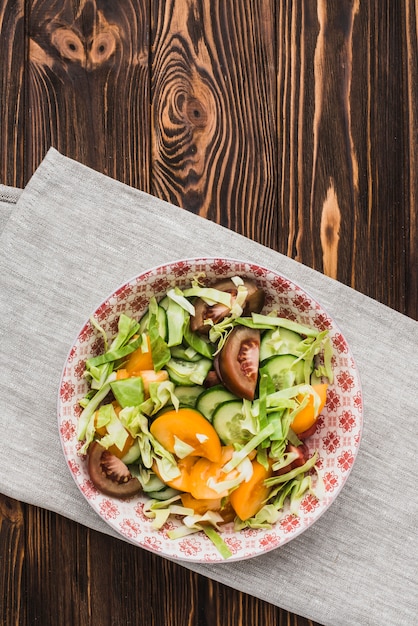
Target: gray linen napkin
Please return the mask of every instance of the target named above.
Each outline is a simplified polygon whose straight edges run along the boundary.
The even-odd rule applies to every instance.
[[[23,192],[2,187],[0,214],[5,225],[1,235],[0,274],[1,375],[0,380],[0,476],[4,477],[0,490],[10,496],[57,512],[92,528],[118,537],[92,510],[77,488],[67,468],[59,442],[56,413],[57,392],[63,364],[78,330],[98,304],[116,287],[147,268],[183,257],[219,255],[256,262],[288,276],[317,299],[339,324],[353,351],[362,378],[365,422],[362,443],[353,471],[335,503],[310,529],[286,545],[258,558],[235,563],[185,565],[190,569],[326,625],[412,625],[418,613],[418,503],[415,481],[418,471],[417,439],[418,435],[418,323],[290,259],[201,218],[92,171],[51,149]]]

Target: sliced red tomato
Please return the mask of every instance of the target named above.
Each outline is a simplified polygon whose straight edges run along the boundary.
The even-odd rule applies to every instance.
[[[220,377],[227,388],[238,397],[252,400],[254,399],[258,378],[260,343],[260,333],[258,330],[249,328],[244,326],[236,326],[229,335],[225,343],[218,356],[217,365]]]

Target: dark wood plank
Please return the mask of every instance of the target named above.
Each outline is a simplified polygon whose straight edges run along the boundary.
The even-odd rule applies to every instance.
[[[115,626],[138,624],[149,626],[184,626],[280,626],[285,623],[301,626],[315,626],[314,622],[307,620],[189,571],[185,568],[123,542],[89,530],[67,519],[36,507],[24,506],[24,515],[14,520],[25,533],[21,554],[23,575],[11,589],[10,580],[13,568],[8,569],[9,601],[15,597],[28,616],[25,620],[11,607],[7,624],[80,625],[111,624]],[[13,536],[10,540],[14,546],[16,540]],[[22,508],[16,501],[12,506]]]
[[[28,12],[29,50],[28,99],[27,107],[32,113],[31,124],[26,127],[26,158],[27,178],[36,169],[51,144],[66,155],[119,180],[147,191],[149,187],[150,124],[149,107],[148,37],[150,16],[147,1],[126,2],[122,5],[109,2],[84,1],[75,3],[68,0],[33,0]]]
[[[0,495],[0,610],[0,623],[10,626],[18,626],[26,622],[26,604],[24,594],[23,565],[26,551],[24,529],[23,506],[16,500]]]
[[[0,179],[3,184],[12,186],[23,187],[25,183],[23,158],[24,150],[24,133],[26,112],[25,91],[25,68],[26,56],[24,0],[0,0],[0,156]]]
[[[405,293],[401,295],[404,311],[408,316],[418,319],[418,221],[417,214],[418,192],[418,74],[416,70],[418,66],[418,8],[415,2],[406,2],[403,8],[402,37],[404,44],[402,56],[402,108],[405,131],[403,146],[403,159],[405,210],[407,211],[406,230],[404,238],[406,259],[405,275]]]
[[[276,3],[271,0],[257,0],[253,2],[195,2],[172,0],[161,2],[155,0],[153,4],[154,24],[152,34],[153,44],[152,71],[153,116],[153,152],[152,193],[265,244],[274,246],[277,227],[277,181],[276,118],[276,44],[275,21]]]

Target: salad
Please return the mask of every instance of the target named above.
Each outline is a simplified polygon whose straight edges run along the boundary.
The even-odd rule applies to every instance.
[[[147,310],[140,320],[121,313],[115,334],[110,343],[106,333],[93,317],[91,322],[103,339],[104,348],[101,353],[86,360],[84,377],[89,381],[89,391],[80,402],[82,410],[77,426],[77,437],[82,443],[79,453],[88,455],[88,470],[94,486],[104,494],[118,498],[131,498],[140,493],[149,496],[143,509],[155,528],[161,528],[173,514],[183,523],[167,534],[173,539],[203,530],[224,557],[231,556],[222,538],[222,524],[233,522],[236,529],[269,527],[281,517],[285,503],[295,515],[304,495],[309,491],[321,498],[322,480],[316,467],[317,453],[310,455],[304,442],[315,431],[317,420],[325,404],[328,384],[332,382],[332,350],[327,330],[321,331],[278,316],[276,312],[264,313],[265,293],[251,279],[237,276],[206,285],[204,276],[198,275],[185,290],[173,286],[160,301],[151,297]]]

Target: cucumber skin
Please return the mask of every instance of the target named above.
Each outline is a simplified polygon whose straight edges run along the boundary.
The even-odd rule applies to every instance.
[[[219,405],[214,412],[213,417],[213,425],[219,437],[224,445],[228,445],[236,443],[243,444],[247,442],[251,435],[245,436],[243,428],[240,431],[239,424],[235,423],[235,427],[232,431],[231,429],[232,422],[237,419],[239,420],[243,417],[242,412],[243,401],[240,399],[223,402]]]
[[[268,344],[271,337],[278,330],[276,329],[266,331],[261,338],[260,349],[260,361],[264,361],[275,356],[289,354],[293,354],[297,356],[295,348],[299,343],[303,341],[303,337],[295,332],[281,327],[280,332],[283,340],[283,344],[280,348],[278,352],[274,351],[272,346]]]
[[[260,374],[267,374],[275,387],[276,391],[280,389],[281,387],[279,383],[281,376],[292,369],[292,364],[298,359],[293,355],[288,354],[284,355],[276,355],[262,362],[260,369]],[[305,382],[304,375],[304,362],[299,360],[293,370],[295,374],[295,384],[301,384]]]
[[[238,400],[238,398],[224,387],[221,385],[217,385],[204,391],[199,397],[195,407],[208,421],[212,422],[214,413],[219,405],[229,400]],[[215,400],[217,396],[219,400]]]

